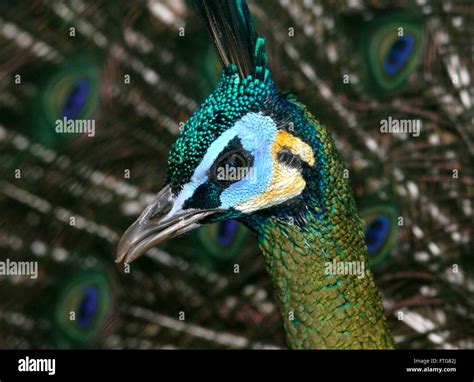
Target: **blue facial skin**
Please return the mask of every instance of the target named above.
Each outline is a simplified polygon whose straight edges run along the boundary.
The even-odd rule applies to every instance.
[[[84,289],[82,298],[81,299],[78,310],[78,319],[77,321],[78,325],[81,329],[85,329],[89,327],[93,323],[99,304],[99,289],[95,286],[89,286]]]
[[[271,181],[273,168],[270,148],[275,138],[277,128],[271,117],[252,112],[245,115],[230,128],[222,133],[208,148],[201,162],[195,169],[189,182],[184,184],[175,206],[184,203],[183,208],[214,208],[229,209],[258,195],[265,191]],[[226,186],[219,183],[213,176],[211,169],[220,156],[231,150],[236,148],[240,151],[245,151],[252,162],[249,175],[239,181]]]
[[[365,241],[368,248],[368,253],[372,254],[378,251],[383,245],[389,233],[390,229],[390,219],[386,216],[382,215],[375,218],[368,226],[365,233]]]
[[[270,148],[274,141],[277,132],[277,128],[271,117],[255,113],[251,113],[244,116],[233,128],[227,131],[235,131],[241,139],[243,148],[253,156],[255,165],[253,168],[253,175],[247,178],[233,184],[224,190],[220,197],[222,207],[226,209],[237,205],[263,193],[271,183],[273,170],[273,165]]]
[[[74,119],[78,117],[84,108],[86,104],[90,89],[90,84],[88,80],[84,79],[77,79],[72,88],[67,95],[66,99],[62,113],[62,116],[68,119]]]
[[[389,75],[394,75],[398,73],[405,65],[408,61],[415,48],[415,41],[414,37],[409,35],[400,36],[391,46],[386,54],[383,65],[384,72]]]

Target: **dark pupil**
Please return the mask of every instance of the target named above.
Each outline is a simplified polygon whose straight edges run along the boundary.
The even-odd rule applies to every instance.
[[[228,159],[225,164],[229,167],[241,168],[245,167],[245,161],[240,155],[236,154],[232,154]]]
[[[237,181],[244,179],[247,175],[249,170],[249,162],[245,156],[238,152],[231,152],[223,156],[221,160],[219,160],[217,165],[214,170],[216,179],[224,184],[230,184]]]

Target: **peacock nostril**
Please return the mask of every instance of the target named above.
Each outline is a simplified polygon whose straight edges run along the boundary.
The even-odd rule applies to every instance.
[[[163,203],[162,203],[158,201],[153,207],[149,215],[149,219],[159,219],[165,216],[171,210],[173,205],[171,202]]]
[[[169,213],[173,206],[173,197],[170,186],[166,186],[156,196],[154,204],[152,205],[148,214],[148,219],[159,219]]]

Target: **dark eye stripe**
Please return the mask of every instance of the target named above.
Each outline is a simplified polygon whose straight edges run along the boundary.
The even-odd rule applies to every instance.
[[[207,181],[198,187],[195,191],[191,198],[187,199],[183,205],[183,209],[196,208],[203,208],[210,209],[219,207],[220,203],[220,195],[223,190],[220,185],[215,182],[211,181]]]
[[[293,168],[298,168],[298,169],[302,167],[302,160],[300,156],[298,155],[293,154],[289,149],[285,148],[283,148],[277,155],[277,160],[281,163]]]
[[[240,137],[236,136],[232,138],[222,150],[219,154],[217,158],[219,158],[223,156],[226,152],[244,150],[243,147]],[[216,159],[217,162],[220,159]]]

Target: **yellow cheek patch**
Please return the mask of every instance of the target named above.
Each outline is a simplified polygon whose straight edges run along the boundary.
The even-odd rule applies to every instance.
[[[311,147],[298,138],[286,132],[278,132],[274,143],[271,149],[273,165],[273,173],[271,183],[267,189],[261,194],[235,207],[239,210],[248,213],[261,209],[277,205],[299,195],[304,190],[306,183],[298,169],[283,164],[278,161],[277,154],[284,148],[289,149],[293,154],[298,156],[310,165],[314,165],[315,161],[313,152]]]
[[[313,166],[315,162],[314,155],[312,148],[307,144],[300,139],[289,133],[285,131],[279,131],[276,137],[275,142],[272,147],[272,152],[274,159],[278,152],[285,148],[289,149],[294,155],[298,155],[302,160]]]

